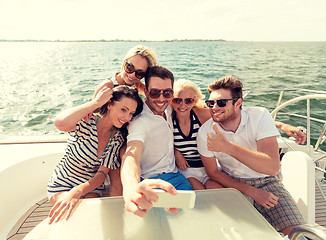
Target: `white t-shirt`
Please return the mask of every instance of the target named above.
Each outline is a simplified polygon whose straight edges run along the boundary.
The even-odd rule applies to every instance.
[[[129,123],[128,129],[129,133],[127,138],[127,142],[138,140],[143,142],[143,150],[140,162],[141,173],[141,177],[145,179],[147,178],[154,177],[162,173],[177,172],[178,170],[175,163],[173,139],[173,126],[171,117],[172,107],[169,105],[165,111],[167,117],[167,121],[161,116],[153,114],[145,102],[143,112]]]
[[[271,116],[267,109],[259,107],[250,107],[242,109],[241,113],[241,120],[238,128],[236,132],[226,131],[211,119],[204,123],[199,130],[197,138],[198,152],[205,157],[215,157],[223,171],[234,177],[249,179],[247,178],[259,178],[269,176],[257,172],[253,170],[226,153],[220,152],[212,152],[207,149],[207,133],[214,133],[213,124],[216,124],[219,129],[229,141],[251,150],[257,151],[257,141],[261,139],[273,136],[278,136],[279,133]]]

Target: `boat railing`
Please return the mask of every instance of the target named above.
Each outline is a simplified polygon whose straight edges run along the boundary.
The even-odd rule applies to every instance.
[[[326,91],[320,91],[304,89],[268,89],[266,90],[251,90],[245,92],[243,98],[246,98],[249,94],[256,93],[279,93],[278,100],[275,108],[270,112],[275,121],[277,116],[293,116],[293,117],[306,119],[306,136],[307,134],[306,148],[305,152],[310,156],[315,164],[315,170],[324,173],[324,176],[326,176],[326,170],[320,167],[320,161],[326,158],[326,154],[325,151],[321,150],[320,147],[323,143],[326,137],[325,135],[326,129],[326,120],[310,116],[311,99],[326,99]],[[306,101],[306,115],[299,114],[287,111],[285,112],[278,112],[289,105],[300,101]],[[315,145],[312,149],[311,144],[311,122],[315,122],[319,124],[323,124],[323,126]],[[304,94],[302,96],[296,97],[282,103],[283,97],[286,92],[299,92]],[[319,189],[325,202],[326,202],[326,197],[322,190],[319,182],[316,177],[315,181],[316,185]],[[290,150],[295,150],[286,138],[280,137],[280,138]],[[301,233],[297,235],[301,237]]]
[[[262,89],[260,90],[251,90],[245,91],[243,98],[246,98],[249,94],[266,92],[264,93],[279,93],[278,100],[275,109],[271,113],[275,121],[277,116],[285,115],[288,116],[293,116],[298,118],[302,118],[307,120],[306,132],[307,138],[307,152],[312,157],[312,153],[310,148],[311,140],[311,122],[314,122],[324,124],[324,125],[320,133],[316,143],[313,149],[316,152],[320,150],[319,148],[325,139],[326,125],[326,120],[312,117],[310,115],[310,99],[326,99],[326,91],[321,91],[305,89]],[[306,115],[298,114],[290,112],[278,112],[287,106],[296,102],[303,101],[301,100],[306,100]],[[282,102],[285,92],[301,92],[305,94],[305,95],[293,98],[283,103]],[[314,162],[317,162],[326,157],[326,153],[324,156],[317,158],[319,159],[314,159]],[[292,148],[291,146],[288,147]]]
[[[8,136],[0,135],[0,145],[11,144],[29,144],[48,143],[66,143],[67,141],[67,135],[65,134],[61,134],[59,135],[43,135],[23,136]]]
[[[302,239],[301,236],[307,237],[310,239],[326,240],[326,233],[320,229],[317,228],[312,226],[306,225],[300,225],[294,229],[289,235],[289,239],[293,240],[297,240]],[[305,239],[307,238],[302,238]]]

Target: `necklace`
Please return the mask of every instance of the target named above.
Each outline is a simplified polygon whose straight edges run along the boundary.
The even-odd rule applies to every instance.
[[[111,143],[113,134],[114,126],[111,127],[111,131],[110,138],[108,144],[102,154],[102,157],[104,155],[106,151],[109,147]],[[98,115],[96,121],[95,125],[97,125],[99,118],[99,117]]]
[[[102,156],[103,156],[109,147],[111,143],[112,139],[113,131],[113,125],[111,128],[111,133],[110,137],[109,142],[102,154]]]

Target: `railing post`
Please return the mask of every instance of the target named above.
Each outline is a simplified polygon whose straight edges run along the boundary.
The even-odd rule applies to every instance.
[[[310,100],[308,97],[307,102],[307,146],[306,144],[309,156],[313,157],[312,156],[312,147],[310,146],[311,142],[310,140],[311,134],[310,117]]]
[[[280,105],[283,97],[284,91],[283,89],[280,93],[279,98],[277,103],[276,108]],[[275,114],[274,117],[274,122],[276,119],[276,115],[278,114]]]
[[[326,123],[325,123],[322,131],[318,139],[314,149],[316,151],[319,147],[319,146],[321,143],[326,130]]]

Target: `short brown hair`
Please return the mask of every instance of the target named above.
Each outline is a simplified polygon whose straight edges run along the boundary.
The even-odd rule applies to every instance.
[[[167,68],[163,66],[155,66],[148,68],[148,69],[145,76],[145,85],[147,90],[148,90],[149,82],[151,77],[158,77],[164,79],[170,79],[171,81],[172,88],[173,88],[174,82],[174,77],[172,72]]]
[[[218,79],[212,83],[208,86],[208,92],[210,93],[219,89],[227,89],[231,90],[231,94],[232,98],[242,98],[242,88],[243,86],[241,81],[239,77],[231,76],[225,76]]]

